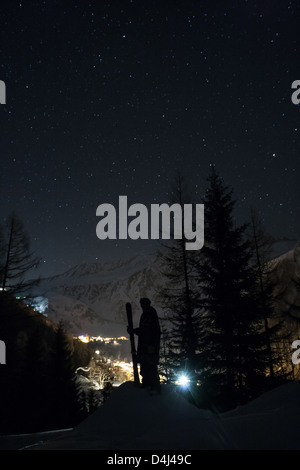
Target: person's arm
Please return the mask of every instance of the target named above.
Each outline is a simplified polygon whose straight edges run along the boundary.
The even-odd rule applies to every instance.
[[[135,333],[133,334],[139,335],[139,328],[132,328],[132,329],[128,327],[127,326],[127,330],[128,334]]]

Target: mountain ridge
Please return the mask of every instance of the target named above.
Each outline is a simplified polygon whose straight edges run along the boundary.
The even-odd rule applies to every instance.
[[[125,306],[126,302],[132,302],[134,324],[137,325],[141,311],[139,301],[140,297],[149,297],[160,316],[163,312],[160,307],[159,290],[164,282],[161,270],[161,252],[151,254],[141,255],[110,262],[106,261],[90,264],[85,263],[77,265],[62,273],[42,281],[39,290],[48,301],[47,315],[57,323],[62,320],[68,330],[77,336],[82,335],[116,337],[126,335],[127,320]],[[292,248],[287,251],[277,249],[277,254],[271,262],[272,268],[271,276],[276,285],[276,293],[280,308],[285,314],[300,318],[300,296],[299,292],[300,270],[300,244],[284,240],[281,247],[285,249]]]
[[[47,315],[56,321],[62,320],[69,331],[76,335],[85,334],[92,336],[121,336],[126,334],[127,321],[125,307],[126,302],[132,302],[134,321],[138,321],[137,317],[140,313],[139,299],[145,296],[150,297],[154,304],[157,296],[156,291],[158,285],[160,252],[152,255],[144,255],[109,263],[110,262],[77,265],[65,272],[42,281],[40,288],[48,301]]]

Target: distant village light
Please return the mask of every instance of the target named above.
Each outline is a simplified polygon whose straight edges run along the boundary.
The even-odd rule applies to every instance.
[[[83,334],[81,335],[74,338],[76,338],[83,342],[88,343],[94,341],[99,341],[103,342],[107,344],[112,343],[115,345],[119,345],[120,344],[119,341],[128,341],[128,338],[123,336],[119,337],[106,337],[104,338],[99,336],[97,337],[90,336]]]
[[[88,343],[90,339],[89,338],[88,336],[84,335],[80,335],[79,338],[79,340],[85,343]]]

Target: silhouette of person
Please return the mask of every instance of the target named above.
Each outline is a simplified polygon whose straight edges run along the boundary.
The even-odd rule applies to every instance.
[[[136,328],[132,331],[138,336],[137,361],[140,365],[140,373],[142,377],[142,387],[150,387],[150,389],[159,393],[160,391],[160,383],[158,371],[160,340],[161,331],[156,310],[151,305],[151,301],[147,298],[140,298],[140,304],[142,308],[142,312],[138,328]]]

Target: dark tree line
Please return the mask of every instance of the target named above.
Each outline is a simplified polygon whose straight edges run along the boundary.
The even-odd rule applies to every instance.
[[[75,367],[87,365],[90,359],[90,353],[84,344],[75,341],[64,329],[62,324],[55,325],[42,315],[24,303],[24,299],[32,298],[34,287],[38,285],[39,279],[32,274],[38,267],[40,260],[31,250],[29,237],[19,216],[13,215],[8,217],[0,232],[0,339],[6,344],[7,358],[6,365],[0,367],[0,433],[32,432],[63,427],[72,427],[87,415],[86,399],[75,381]]]
[[[75,339],[64,328],[63,324],[56,325],[29,305],[33,303],[35,288],[40,282],[35,273],[41,260],[31,251],[29,237],[20,218],[13,213],[0,228],[0,338],[6,345],[6,364],[0,367],[0,434],[26,433],[73,427],[81,421],[103,403],[111,391],[111,384],[107,382],[100,394],[91,387],[84,387],[75,369],[90,365],[92,353],[88,346]]]
[[[80,342],[75,341],[65,330],[62,324],[54,325],[45,317],[11,296],[7,293],[2,292],[0,296],[0,324],[1,338],[5,342],[7,351],[7,364],[0,368],[0,434],[35,432],[39,431],[73,427],[87,415],[85,401],[76,379],[75,369],[79,366],[86,366],[90,360],[90,351]]]
[[[234,217],[235,203],[232,190],[226,186],[213,167],[208,179],[208,186],[202,200],[205,208],[205,246],[199,251],[186,251],[184,240],[173,241],[164,256],[164,267],[166,286],[161,293],[162,302],[166,313],[166,324],[172,326],[164,329],[165,364],[168,364],[168,377],[175,376],[180,372],[185,371],[197,386],[192,393],[199,405],[220,409],[227,409],[245,402],[288,379],[288,371],[282,367],[283,360],[281,323],[274,316],[273,287],[269,281],[267,270],[268,264],[267,252],[270,245],[270,237],[266,236],[253,211],[248,224],[238,226]],[[186,197],[183,193],[183,179],[179,178],[174,192],[174,201],[182,204]]]

